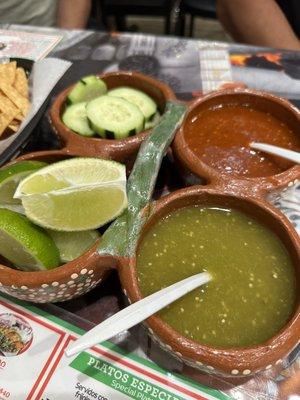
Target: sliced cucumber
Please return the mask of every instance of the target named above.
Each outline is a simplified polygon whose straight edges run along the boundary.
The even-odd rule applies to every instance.
[[[90,75],[83,78],[75,84],[74,88],[72,89],[67,98],[68,104],[76,104],[82,102],[86,102],[91,100],[102,95],[106,94],[107,90],[107,86],[106,86],[105,82],[98,77],[94,75]]]
[[[87,116],[93,129],[102,137],[121,139],[140,132],[144,126],[144,116],[138,107],[122,98],[105,95],[88,102],[86,108]]]
[[[142,112],[147,122],[154,114],[157,110],[157,105],[150,96],[139,90],[129,87],[118,87],[118,88],[111,90],[107,93],[110,96],[119,97],[124,99],[137,106]]]
[[[62,120],[65,125],[69,128],[75,132],[84,136],[94,136],[94,131],[90,127],[88,122],[86,108],[87,102],[82,102],[68,106],[62,116]]]
[[[150,129],[154,127],[159,123],[161,116],[160,112],[158,111],[157,111],[150,120],[148,120],[145,124],[145,130]]]

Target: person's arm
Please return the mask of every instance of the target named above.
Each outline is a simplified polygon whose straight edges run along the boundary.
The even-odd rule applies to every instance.
[[[90,14],[91,6],[91,0],[58,0],[57,21],[57,26],[61,28],[72,29],[81,29],[85,28]]]
[[[217,11],[219,20],[236,41],[256,45],[294,50],[300,50],[300,42],[295,34],[281,9],[278,5],[275,0],[217,0]]]

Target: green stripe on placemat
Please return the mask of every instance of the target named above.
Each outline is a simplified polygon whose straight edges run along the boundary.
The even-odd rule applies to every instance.
[[[119,354],[147,367],[162,374],[170,376],[175,376],[176,380],[181,382],[196,389],[206,393],[218,399],[223,400],[229,400],[232,398],[221,392],[219,390],[210,388],[199,383],[185,376],[178,373],[168,371],[164,369],[150,360],[139,356],[135,354],[121,348],[117,346],[113,343],[107,341],[100,344],[109,350]]]
[[[222,395],[219,391],[206,389],[197,385],[198,394],[194,393],[191,389],[178,386],[171,376],[165,372],[163,377],[157,377],[163,381],[161,386],[155,384],[148,380],[143,379],[138,375],[131,374],[128,370],[123,369],[118,366],[100,358],[82,351],[71,363],[70,366],[85,375],[96,380],[117,391],[124,394],[133,399],[152,400],[158,399],[179,400],[186,400],[186,397],[176,393],[181,391],[190,396],[203,400],[210,398],[222,400],[230,398]],[[172,392],[163,386],[170,384],[175,386]],[[152,379],[155,379],[154,374]],[[182,382],[187,383],[182,380]]]
[[[144,398],[145,400],[156,399],[160,392],[164,392],[164,398],[172,400],[185,400],[185,398],[178,395],[175,395],[168,391],[152,383],[134,375],[117,366],[99,358],[96,358],[87,353],[83,352],[74,359],[70,365],[70,366],[80,372],[96,380],[117,391],[126,395],[132,399],[140,399]]]
[[[30,312],[46,319],[54,323],[55,324],[79,335],[83,335],[86,331],[86,330],[80,328],[75,325],[64,320],[38,307],[19,299],[10,296],[2,292],[0,293],[0,300],[2,296],[4,300],[7,300],[14,304],[16,304],[22,307]],[[57,306],[51,304],[51,307],[55,308],[61,312],[61,308]]]

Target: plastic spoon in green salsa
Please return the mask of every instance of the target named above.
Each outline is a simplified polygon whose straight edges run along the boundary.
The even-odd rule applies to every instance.
[[[72,344],[65,351],[66,355],[70,357],[95,345],[111,338],[119,333],[136,325],[193,290],[207,283],[212,279],[210,274],[206,272],[203,272],[184,279],[157,292],[150,295],[143,299],[132,304],[114,315],[92,329]]]

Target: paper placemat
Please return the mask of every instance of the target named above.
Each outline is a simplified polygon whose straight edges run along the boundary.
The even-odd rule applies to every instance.
[[[70,400],[74,399],[83,400],[118,400],[129,399],[152,400],[225,400],[230,398],[218,390],[214,390],[183,377],[169,372],[159,367],[155,364],[121,348],[109,342],[105,342],[75,356],[69,358],[64,355],[64,351],[69,344],[81,335],[84,331],[46,312],[17,300],[13,300],[0,295],[0,400]]]
[[[21,58],[30,59],[35,61],[44,58],[61,40],[63,36],[56,35],[52,35],[40,33],[36,33],[21,31],[15,31],[11,30],[1,29],[0,32],[0,57],[6,57]]]

